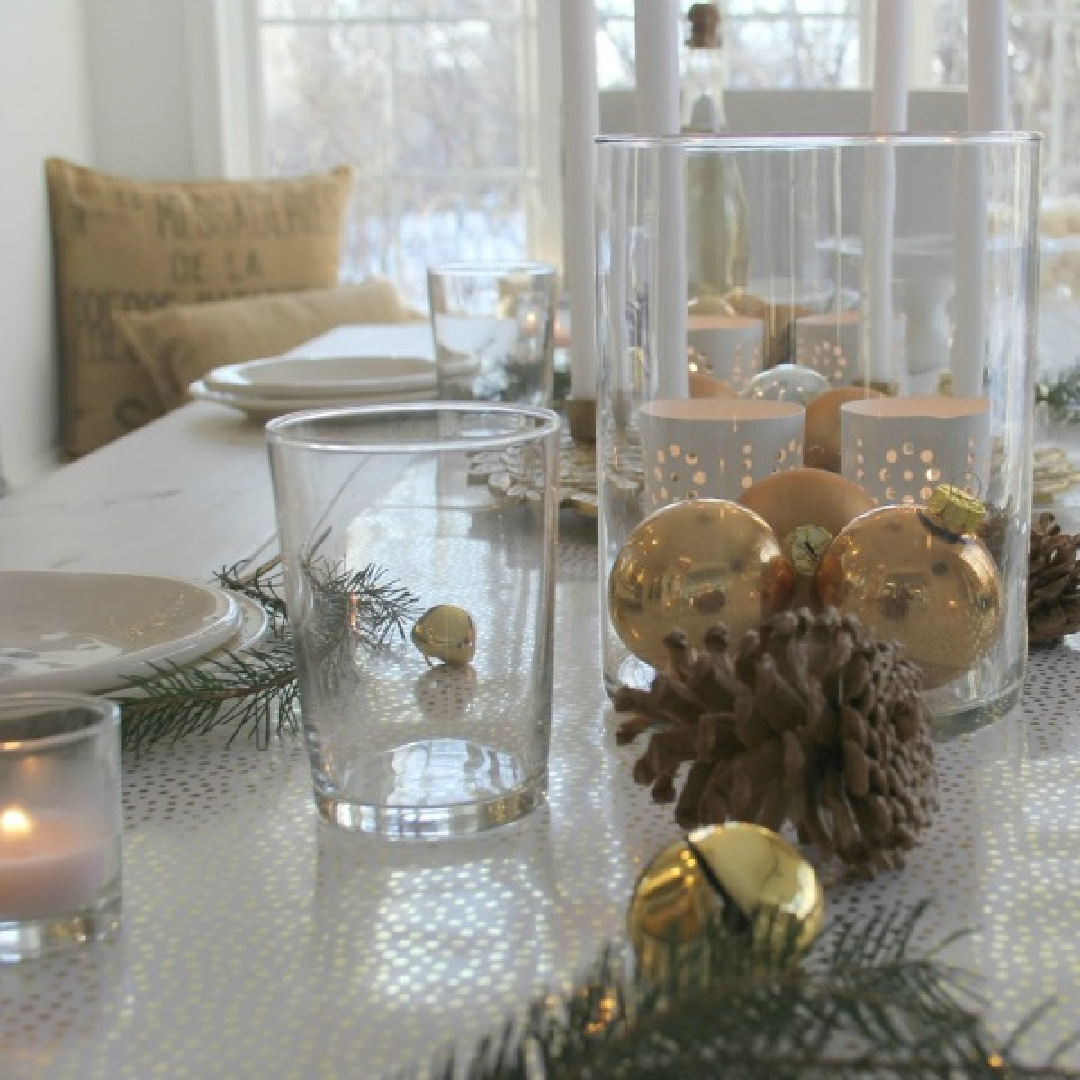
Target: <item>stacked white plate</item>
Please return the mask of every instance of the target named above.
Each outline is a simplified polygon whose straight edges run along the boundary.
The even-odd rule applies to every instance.
[[[254,419],[262,420],[302,409],[354,404],[426,400],[436,397],[436,380],[430,329],[426,324],[412,323],[341,327],[284,356],[215,368],[189,387],[192,398],[228,405]]]
[[[214,655],[243,651],[258,642],[266,633],[268,617],[260,605],[215,586],[165,577],[141,575],[39,571],[0,571],[0,693],[40,690],[62,690],[93,693],[117,690],[133,678],[154,676],[156,666],[194,664]]]

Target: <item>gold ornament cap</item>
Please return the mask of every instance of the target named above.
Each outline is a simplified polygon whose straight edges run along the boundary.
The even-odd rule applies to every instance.
[[[934,490],[927,504],[926,513],[934,524],[955,535],[974,534],[986,514],[986,509],[982,502],[962,489],[953,485],[943,484]]]
[[[411,632],[411,640],[427,660],[436,659],[452,665],[468,665],[475,653],[476,635],[475,624],[467,611],[454,605],[439,605],[428,610],[418,619]]]
[[[815,870],[793,845],[768,828],[737,822],[703,827],[663,849],[646,867],[636,885],[628,914],[629,931],[639,966],[645,976],[662,982],[688,953],[708,963],[709,932],[719,930],[743,936],[770,962],[786,962],[800,957],[820,934],[824,916],[824,894]]]
[[[798,525],[784,537],[783,545],[797,573],[802,576],[813,577],[816,573],[822,556],[833,539],[833,534],[822,526],[812,524]]]

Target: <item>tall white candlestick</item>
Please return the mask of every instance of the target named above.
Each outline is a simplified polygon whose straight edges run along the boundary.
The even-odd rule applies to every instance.
[[[871,129],[877,133],[905,131],[907,127],[910,49],[912,20],[910,0],[878,0],[875,36],[874,73],[871,108]]]
[[[974,131],[1001,131],[1010,129],[1008,91],[1008,0],[968,0],[968,128]]]
[[[952,370],[955,393],[965,396],[982,395],[985,342],[986,176],[982,147],[969,147],[961,154],[958,183],[955,319]],[[971,131],[1005,130],[1010,126],[1008,118],[1007,0],[968,0],[969,55],[968,126]]]
[[[660,155],[659,194],[654,296],[658,307],[651,315],[655,329],[654,361],[657,371],[657,392],[660,397],[679,398],[689,397],[686,323],[687,317],[687,295],[685,181],[682,154],[674,147]],[[679,30],[681,13],[679,0],[635,0],[636,106],[638,128],[642,134],[661,135],[678,134],[680,126]]]
[[[595,139],[599,131],[599,104],[596,67],[596,12],[594,0],[561,0],[561,43],[563,110],[563,167],[564,273],[569,292],[571,328],[571,398],[581,400],[597,399],[596,325],[596,271],[594,201],[595,183]]]
[[[893,259],[896,197],[895,152],[893,146],[883,145],[868,151],[864,207],[868,223],[865,235],[864,287],[868,360],[865,369],[876,380],[890,384],[895,380],[893,348],[894,321],[891,272]],[[871,105],[871,129],[877,133],[900,132],[907,128],[911,10],[909,0],[878,0],[875,35],[874,78]]]

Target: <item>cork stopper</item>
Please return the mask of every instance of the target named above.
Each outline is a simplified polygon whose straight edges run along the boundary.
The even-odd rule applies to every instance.
[[[722,43],[720,14],[717,3],[693,3],[688,12],[688,19],[690,23],[690,35],[686,44],[691,48],[718,48]]]
[[[953,485],[944,484],[937,487],[932,494],[926,508],[926,515],[934,525],[956,536],[975,533],[986,513],[983,503],[965,491]]]

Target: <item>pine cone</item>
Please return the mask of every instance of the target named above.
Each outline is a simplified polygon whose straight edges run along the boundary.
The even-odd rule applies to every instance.
[[[1064,534],[1051,512],[1043,512],[1032,526],[1030,540],[1028,595],[1027,603],[1029,643],[1033,645],[1055,642],[1080,628],[1080,565],[1078,561],[1079,535]]]
[[[936,778],[928,712],[920,697],[921,677],[918,667],[901,657],[898,643],[878,641],[853,618],[829,609],[818,615],[806,609],[778,614],[756,631],[748,631],[734,652],[723,624],[708,631],[702,651],[691,648],[681,630],[668,634],[669,670],[658,674],[648,691],[623,687],[615,694],[615,709],[637,714],[620,726],[617,738],[624,743],[657,725],[633,771],[636,782],[650,786],[657,802],[676,801],[676,819],[685,828],[737,819],[778,829],[790,820],[801,842],[812,844],[826,861],[834,857],[866,876],[879,868],[899,868],[936,807]],[[691,763],[680,792],[676,786],[681,764]]]

